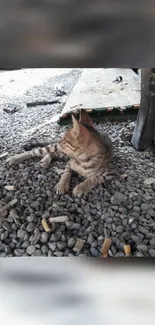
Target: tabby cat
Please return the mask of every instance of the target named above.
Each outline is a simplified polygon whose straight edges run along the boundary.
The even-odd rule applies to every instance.
[[[79,197],[89,192],[93,188],[99,184],[104,183],[105,179],[105,175],[108,166],[113,156],[113,146],[111,141],[107,134],[101,134],[94,128],[93,123],[86,111],[82,109],[80,112],[79,122],[73,114],[72,117],[72,127],[66,131],[64,135],[57,144],[50,144],[45,147],[41,148],[37,148],[12,157],[7,160],[11,164],[18,163],[29,158],[37,156],[45,156],[41,161],[42,166],[46,167],[51,161],[55,157],[60,158],[63,156],[68,156],[68,161],[65,170],[61,177],[59,182],[56,186],[56,191],[59,195],[68,192],[70,184],[71,179],[72,171],[76,171],[77,173],[85,178],[85,180],[76,186],[73,190],[73,194]]]

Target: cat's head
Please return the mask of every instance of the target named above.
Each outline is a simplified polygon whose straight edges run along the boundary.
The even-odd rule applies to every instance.
[[[81,153],[85,151],[89,148],[93,141],[93,137],[94,133],[93,130],[95,130],[93,126],[93,123],[90,117],[86,111],[82,109],[80,112],[80,116],[78,121],[73,114],[72,116],[72,128],[66,131],[63,137],[60,141],[59,144],[62,151],[66,154],[71,157],[75,157],[76,155]]]

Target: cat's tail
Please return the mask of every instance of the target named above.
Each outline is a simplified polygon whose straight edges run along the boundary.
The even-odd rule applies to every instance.
[[[33,149],[37,148],[41,148],[49,146],[52,146],[59,142],[59,139],[54,140],[52,139],[48,139],[44,141],[37,140],[35,141],[30,141],[30,142],[24,145],[23,144],[23,149],[26,151],[31,151]]]
[[[60,149],[59,144],[55,143],[56,144],[49,144],[49,145],[32,149],[19,154],[14,154],[16,155],[9,157],[6,161],[10,164],[8,165],[18,164],[24,161],[35,157],[45,157],[45,159],[43,158],[43,165],[45,165],[45,162],[47,159],[51,161],[53,158],[60,159],[66,159],[66,155],[63,154]]]

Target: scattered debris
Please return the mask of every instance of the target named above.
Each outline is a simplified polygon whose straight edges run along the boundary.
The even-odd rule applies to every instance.
[[[79,253],[82,249],[84,245],[85,242],[86,241],[80,238],[77,238],[76,243],[73,249],[75,251],[73,252]]]
[[[42,221],[42,225],[45,231],[49,233],[50,231],[51,233],[51,229],[47,222],[45,218],[43,218]]]
[[[117,76],[115,80],[114,79],[113,83],[119,83],[123,81],[123,77],[121,76]]]
[[[126,257],[130,257],[131,255],[131,245],[127,244],[125,245],[124,246],[124,252]]]
[[[64,83],[59,83],[61,84],[55,84],[54,87],[54,91],[55,91],[57,96],[62,96],[66,94],[65,90],[64,89],[64,85],[65,87]]]
[[[144,181],[144,185],[148,185],[155,184],[155,178],[148,178]]]
[[[20,110],[22,108],[18,105],[12,104],[7,104],[3,109],[4,112],[12,114]]]
[[[49,101],[46,100],[42,101],[38,101],[30,102],[26,103],[27,107],[33,107],[40,106],[44,105],[42,106],[53,104],[59,103],[61,102],[57,99]]]
[[[105,239],[102,246],[101,251],[101,257],[105,258],[108,257],[108,251],[111,245],[112,241],[110,238],[105,238]]]
[[[134,219],[132,218],[129,219],[129,224],[132,224],[134,221]]]
[[[5,158],[7,156],[8,156],[9,153],[7,152],[3,152],[5,153],[0,154],[0,159]]]
[[[17,199],[14,199],[12,200],[5,205],[0,208],[0,214],[4,212],[14,206],[18,201]]]
[[[13,185],[7,185],[6,184],[5,189],[9,191],[14,191],[15,189]]]
[[[68,216],[60,216],[56,217],[53,217],[49,218],[49,222],[52,223],[53,222],[58,223],[65,222],[69,220]]]

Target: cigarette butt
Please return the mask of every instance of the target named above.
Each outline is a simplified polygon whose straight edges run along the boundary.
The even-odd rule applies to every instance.
[[[102,246],[101,251],[101,257],[108,257],[108,251],[111,245],[112,241],[110,238],[105,238],[105,239]]]
[[[14,191],[15,189],[13,185],[7,185],[6,184],[5,189],[9,191]]]
[[[52,223],[52,222],[59,223],[68,221],[68,216],[59,216],[57,217],[53,217],[49,218],[49,222]]]
[[[47,232],[51,232],[51,229],[48,224],[45,218],[43,218],[42,221],[42,225],[45,231]]]
[[[81,251],[84,245],[85,242],[86,241],[80,238],[77,238],[75,245],[73,249],[76,253],[77,252]]]
[[[129,245],[124,245],[124,252],[126,256],[130,256],[131,254],[131,245],[127,244]]]

